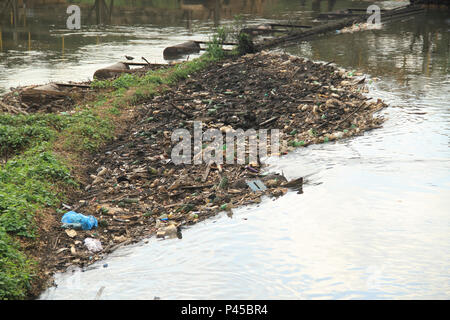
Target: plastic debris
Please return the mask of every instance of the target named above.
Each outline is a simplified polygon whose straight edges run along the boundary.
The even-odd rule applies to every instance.
[[[252,172],[257,173],[258,173],[258,170],[254,168],[251,166],[246,166],[245,168]]]
[[[336,33],[352,33],[360,31],[371,30],[377,30],[382,29],[382,25],[380,24],[376,24],[360,23],[362,24],[357,24],[351,25],[353,26],[346,27],[340,30],[336,30]]]
[[[246,180],[247,185],[252,189],[252,191],[258,192],[256,191],[263,191],[267,189],[263,182],[261,180],[257,179],[253,180]]]
[[[61,220],[62,224],[63,222],[63,227],[65,228],[69,227],[75,229],[91,230],[93,227],[97,228],[98,226],[98,222],[96,218],[92,216],[86,216],[82,214],[72,211],[68,211],[70,212],[65,213]]]
[[[103,248],[100,241],[98,239],[90,238],[86,238],[84,241],[84,243],[88,250],[95,253],[103,250]]]
[[[227,143],[223,155],[234,162],[219,165],[213,161],[200,158],[202,165],[180,166],[170,162],[170,150],[174,148],[168,128],[182,127],[190,130],[194,119],[202,119],[202,130],[216,129],[223,133],[246,128],[265,129],[280,128],[280,148],[272,155],[279,156],[300,147],[324,142],[326,136],[329,141],[350,137],[383,124],[383,118],[374,118],[374,113],[387,105],[380,100],[374,102],[363,96],[357,79],[348,77],[355,71],[339,69],[332,65],[318,64],[301,58],[280,54],[262,52],[254,55],[239,58],[225,70],[220,66],[211,67],[165,94],[154,98],[148,106],[152,120],[134,124],[129,130],[134,133],[124,137],[124,141],[98,156],[96,174],[91,176],[89,192],[81,203],[85,215],[93,214],[98,220],[98,236],[88,235],[99,240],[112,251],[119,245],[156,231],[158,239],[181,233],[171,227],[165,232],[168,225],[189,225],[206,219],[224,210],[232,217],[232,207],[261,202],[261,195],[278,197],[297,189],[302,192],[302,181],[288,182],[284,176],[262,171],[262,167],[257,158],[252,160],[249,154],[251,139],[244,139],[244,163],[237,163],[239,152],[231,152],[234,143]],[[78,231],[75,239],[63,234],[58,243],[64,250],[59,253],[58,268],[63,269],[65,264],[75,260],[82,264],[97,261],[82,243],[76,245],[77,255],[72,255],[70,249],[73,242],[85,232]],[[234,94],[223,94],[223,90],[215,91],[216,83],[223,83],[223,88],[231,88]],[[270,97],[261,103],[257,98],[276,87],[278,91],[270,93]],[[207,117],[210,108],[217,109],[214,117]],[[172,101],[183,113],[173,108]],[[204,140],[199,139],[199,150]],[[267,135],[267,144],[273,137]],[[256,135],[256,142],[263,137]],[[255,179],[262,181],[247,183]],[[97,184],[92,183],[100,176]],[[74,204],[73,209],[82,207]],[[243,98],[237,95],[243,92]],[[195,151],[192,160],[196,160]],[[128,233],[123,236],[123,229]]]
[[[62,226],[62,228],[67,229],[82,229],[82,225],[79,223],[63,223]]]
[[[67,235],[71,238],[74,238],[77,234],[77,232],[76,231],[72,229],[69,229],[65,231]]]
[[[167,221],[168,219],[168,215],[167,214],[163,214],[158,218],[162,221]]]
[[[194,212],[189,215],[190,219],[194,220],[192,219],[198,219],[199,215],[198,217],[198,212]]]

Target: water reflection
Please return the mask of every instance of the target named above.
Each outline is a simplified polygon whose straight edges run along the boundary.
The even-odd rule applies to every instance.
[[[423,74],[430,77],[433,73],[449,74],[450,40],[450,35],[447,30],[446,17],[446,12],[431,11],[425,14],[386,25],[383,29],[363,32],[338,34],[332,37],[312,40],[303,43],[297,47],[290,48],[288,51],[295,54],[305,55],[315,60],[334,61],[339,65],[356,69],[364,69],[373,76],[380,75],[390,75],[395,77],[398,81],[407,87],[414,80],[416,75]]]
[[[165,63],[162,53],[165,47],[188,40],[207,40],[215,25],[229,25],[238,14],[249,24],[267,21],[287,21],[302,24],[311,24],[317,10],[339,9],[352,6],[366,6],[366,2],[345,0],[341,2],[309,0],[305,1],[289,0],[177,0],[163,1],[137,0],[132,2],[104,0],[85,2],[60,0],[40,1],[13,0],[0,2],[0,93],[19,85],[39,84],[51,81],[83,81],[91,79],[95,70],[123,58],[123,54],[145,56],[150,62]],[[69,16],[66,12],[68,5],[74,3],[81,7],[81,30],[67,30],[66,22]]]
[[[63,29],[66,25],[66,20],[68,16],[66,12],[67,6],[74,3],[81,7],[81,24],[83,29],[95,25],[133,26],[146,25],[152,25],[160,27],[179,27],[184,26],[189,30],[193,31],[193,24],[197,21],[212,22],[213,26],[217,26],[223,21],[232,20],[235,15],[264,18],[278,18],[290,14],[294,15],[312,11],[317,12],[323,10],[327,11],[352,6],[364,6],[362,1],[356,2],[347,0],[339,2],[339,7],[334,0],[325,1],[319,0],[300,1],[292,0],[251,0],[247,1],[233,0],[173,0],[161,2],[157,1],[146,0],[119,3],[112,0],[92,0],[91,3],[59,0],[49,1],[39,1],[13,0],[11,1],[4,1],[5,5],[0,12],[2,30],[6,34],[5,39],[9,38],[11,32],[14,41],[20,40],[21,34],[31,32],[32,38],[41,40],[42,36],[49,35],[53,29]],[[327,6],[321,6],[324,2]],[[308,14],[304,18],[308,18]]]

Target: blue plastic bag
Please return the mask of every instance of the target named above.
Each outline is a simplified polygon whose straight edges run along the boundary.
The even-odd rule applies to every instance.
[[[96,218],[92,216],[86,216],[82,214],[74,212],[75,211],[71,211],[66,213],[65,213],[61,220],[63,224],[75,225],[80,224],[82,229],[85,230],[90,230],[94,227],[97,228],[98,226],[98,222]]]

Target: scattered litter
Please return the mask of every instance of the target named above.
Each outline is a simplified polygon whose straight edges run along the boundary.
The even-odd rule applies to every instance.
[[[203,159],[196,165],[177,165],[169,159],[175,146],[170,133],[179,128],[187,129],[193,138],[194,121],[202,121],[202,131],[214,129],[223,134],[240,130],[255,129],[258,143],[260,130],[280,129],[280,148],[273,154],[267,150],[267,156],[279,156],[301,147],[351,137],[380,126],[385,119],[373,115],[387,105],[380,101],[368,100],[364,95],[364,82],[356,71],[340,69],[333,65],[316,63],[302,58],[271,52],[261,52],[236,58],[228,64],[214,64],[159,95],[145,101],[134,109],[136,121],[130,124],[130,133],[111,143],[103,154],[97,154],[92,164],[94,170],[84,200],[80,201],[84,213],[98,219],[91,225],[99,228],[96,236],[87,231],[77,231],[77,238],[95,237],[104,245],[104,252],[111,252],[118,246],[156,234],[158,238],[181,236],[180,226],[193,224],[225,211],[232,217],[231,208],[260,203],[262,195],[278,197],[293,189],[301,190],[302,180],[288,181],[283,175],[266,172],[260,159],[249,159],[250,139],[246,139],[243,145],[245,163],[236,163],[240,151],[231,153],[233,145],[229,142],[222,146],[225,163],[219,164]],[[58,254],[55,268],[62,269],[75,260],[69,251],[74,239],[64,235],[53,248],[66,248]],[[80,251],[76,257],[83,265],[100,260],[100,255]],[[80,220],[61,221],[67,229],[84,229]],[[87,250],[81,245],[75,245],[78,251]],[[191,161],[197,160],[194,147]],[[268,130],[266,142],[273,138]],[[74,210],[80,211],[80,205],[74,204]],[[214,116],[209,115],[210,109],[214,109]]]
[[[198,212],[192,212],[189,216],[191,220],[198,219],[199,215],[198,217]]]
[[[178,231],[176,226],[171,224],[172,225],[167,226],[165,229],[165,236],[167,236],[171,238],[177,237],[177,231]]]

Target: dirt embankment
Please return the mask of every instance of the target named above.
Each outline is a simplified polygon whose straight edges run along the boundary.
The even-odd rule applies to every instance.
[[[349,137],[380,126],[383,120],[373,116],[375,112],[386,106],[382,101],[372,102],[363,96],[364,78],[348,77],[348,73],[329,65],[318,64],[293,56],[262,52],[216,63],[137,108],[135,120],[117,140],[95,156],[89,166],[90,182],[84,186],[85,192],[72,206],[77,212],[95,216],[99,222],[99,227],[89,231],[62,229],[60,224],[55,224],[48,232],[47,246],[48,252],[41,262],[44,272],[51,274],[75,264],[84,267],[101,258],[119,246],[135,242],[152,235],[160,237],[182,237],[183,226],[195,223],[223,211],[232,214],[232,208],[260,201],[261,195],[282,196],[291,187],[301,192],[302,176],[289,182],[282,175],[265,172],[261,163],[231,164],[174,164],[171,160],[171,151],[175,144],[170,140],[174,129],[185,128],[193,135],[193,121],[201,121],[205,130],[215,128],[224,133],[238,129],[280,129],[282,139],[280,154],[284,154],[297,147]],[[104,250],[98,253],[89,252],[83,243],[87,236],[101,241]],[[263,191],[253,191],[246,182],[250,179],[260,179],[267,189]],[[224,154],[229,146],[223,146]]]

